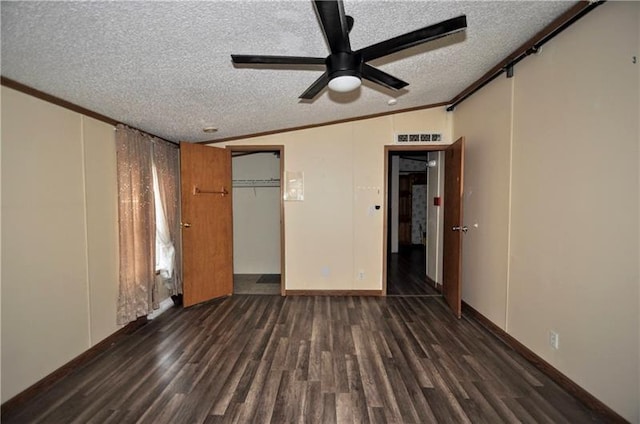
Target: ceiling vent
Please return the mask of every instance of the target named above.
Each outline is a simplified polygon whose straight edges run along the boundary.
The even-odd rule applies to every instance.
[[[416,142],[421,143],[442,142],[442,133],[407,133],[405,134],[397,134],[395,142],[400,143],[412,143]]]

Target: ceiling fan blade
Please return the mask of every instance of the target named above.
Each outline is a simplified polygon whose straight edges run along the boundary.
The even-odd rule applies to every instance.
[[[329,80],[328,74],[329,73],[325,72],[302,94],[298,97],[301,99],[311,100],[328,84]]]
[[[388,88],[398,90],[410,84],[382,71],[367,64],[363,64],[362,73],[362,77],[368,80],[381,85]]]
[[[465,14],[461,16],[419,29],[361,49],[357,52],[362,55],[363,61],[368,61],[388,55],[396,52],[405,49],[455,33],[464,30],[467,26]]]
[[[350,33],[353,27],[354,23],[354,19],[352,16],[346,15],[347,27],[348,32]]]
[[[278,56],[256,55],[231,55],[232,62],[236,64],[271,64],[294,65],[325,65],[325,59],[323,58],[289,56]]]
[[[350,42],[348,34],[350,29],[348,20],[345,14],[342,0],[332,1],[316,0],[314,3],[321,22],[322,29],[329,45],[331,53],[351,52]]]

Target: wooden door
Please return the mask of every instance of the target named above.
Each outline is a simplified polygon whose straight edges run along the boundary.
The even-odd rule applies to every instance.
[[[443,295],[446,301],[456,316],[461,318],[461,278],[462,260],[463,212],[462,207],[464,160],[464,138],[460,138],[445,150],[444,210],[443,271]]]
[[[184,307],[189,306],[215,298],[233,294],[233,268],[231,174],[231,155],[228,149],[210,147],[189,143],[181,143],[181,175],[183,270],[183,297]]]

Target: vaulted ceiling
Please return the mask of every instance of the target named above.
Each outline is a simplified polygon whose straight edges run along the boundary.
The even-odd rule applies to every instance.
[[[328,48],[311,1],[234,1],[171,2],[1,2],[1,70],[2,76],[172,141],[199,141],[225,138],[345,119],[449,101],[575,3],[569,2],[539,1],[378,1],[344,0],[344,10],[356,20],[350,35],[353,50],[463,14],[467,16],[468,27],[465,31],[373,61],[372,65],[409,83],[407,87],[397,92],[366,82],[355,92],[339,94],[326,89],[313,101],[301,101],[298,97],[323,71],[317,68],[295,69],[272,66],[259,69],[232,65],[230,54],[288,55],[326,57]],[[218,127],[216,134],[203,133],[205,126]]]

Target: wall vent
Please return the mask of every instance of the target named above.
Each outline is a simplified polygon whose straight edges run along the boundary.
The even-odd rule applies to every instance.
[[[402,134],[397,134],[395,142],[400,143],[412,143],[416,142],[421,143],[442,142],[442,133],[404,133]]]

